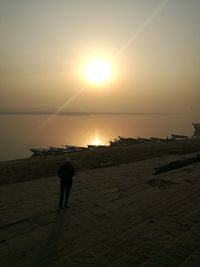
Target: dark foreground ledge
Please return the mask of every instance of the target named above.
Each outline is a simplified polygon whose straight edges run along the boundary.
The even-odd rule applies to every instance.
[[[180,155],[200,151],[200,138],[193,138],[185,140],[179,140],[169,143],[150,143],[138,144],[127,146],[122,146],[103,148],[91,151],[83,151],[79,153],[67,153],[67,156],[70,156],[77,170],[83,170],[101,167],[109,162],[109,164],[118,165],[116,164],[138,161],[157,157],[161,157],[169,155]],[[4,162],[0,162],[0,185],[30,180],[38,178],[55,176],[58,168],[63,162],[66,155],[59,155],[55,156],[43,156],[10,161]]]

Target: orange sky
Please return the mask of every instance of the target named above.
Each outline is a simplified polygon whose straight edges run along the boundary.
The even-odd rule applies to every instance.
[[[167,1],[155,0],[123,0],[113,0],[107,1],[87,0],[83,1],[45,0],[28,1],[24,0],[2,0],[0,4],[1,27],[0,32],[1,41],[0,48],[1,57],[0,68],[0,102],[1,110],[58,110],[62,105],[65,110],[77,111],[152,112],[166,112],[189,113],[197,117],[200,111],[199,103],[200,95],[199,84],[200,51],[199,20],[200,2],[193,0],[171,0]],[[109,58],[113,63],[113,79],[102,86],[90,86],[79,76],[79,68],[86,58],[98,55]],[[75,95],[72,101],[68,101]],[[85,89],[78,93],[83,88]]]

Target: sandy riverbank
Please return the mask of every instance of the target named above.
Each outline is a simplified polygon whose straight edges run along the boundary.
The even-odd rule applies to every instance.
[[[103,165],[116,165],[120,163],[124,163],[138,161],[157,157],[161,157],[169,155],[180,155],[197,151],[200,151],[200,137],[195,139],[182,140],[173,142],[165,143],[151,143],[137,144],[130,146],[111,147],[103,149],[99,149],[91,151],[86,151],[75,153],[68,153],[64,155],[36,157],[10,161],[4,162],[0,162],[0,185],[8,183],[19,182],[33,179],[43,177],[48,177],[55,176],[57,172],[58,167],[62,164],[65,157],[70,156],[77,170],[84,170],[93,168],[97,168]]]

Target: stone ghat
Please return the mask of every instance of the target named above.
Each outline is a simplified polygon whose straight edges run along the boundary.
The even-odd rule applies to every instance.
[[[123,164],[99,169],[87,170],[78,173],[74,178],[74,183],[70,198],[70,209],[57,210],[58,200],[59,181],[57,177],[45,178],[23,182],[16,184],[8,184],[0,187],[0,211],[1,215],[0,224],[0,257],[1,265],[5,267],[19,266],[28,267],[89,267],[94,266],[115,267],[146,266],[159,267],[184,267],[199,266],[200,258],[200,178],[200,163],[198,163],[154,176],[154,168],[165,165],[173,161],[184,160],[185,156],[170,156]],[[153,176],[155,183],[149,183],[148,178]]]

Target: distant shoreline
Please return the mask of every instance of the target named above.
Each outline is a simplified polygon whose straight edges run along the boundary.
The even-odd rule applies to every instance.
[[[146,115],[162,115],[166,116],[171,115],[176,115],[172,113],[151,113],[143,112],[145,113],[139,112],[72,112],[68,111],[64,112],[48,111],[23,111],[18,110],[20,111],[0,111],[0,116],[5,115],[55,115],[74,116],[81,116],[100,115],[109,115],[107,116],[114,115],[123,115],[127,116],[134,115],[139,115],[143,116]]]

